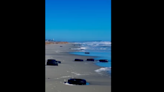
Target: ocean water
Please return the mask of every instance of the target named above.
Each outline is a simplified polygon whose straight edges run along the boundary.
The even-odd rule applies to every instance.
[[[80,50],[77,52],[71,52],[71,54],[81,55],[88,56],[94,56],[98,57],[94,59],[97,60],[102,59],[106,59],[110,62],[105,63],[99,62],[94,63],[102,68],[96,70],[94,71],[99,73],[102,72],[109,72],[107,73],[111,74],[111,42],[109,41],[84,41],[82,42],[74,42],[74,46],[75,44],[76,48],[71,48],[74,50]],[[86,54],[83,52],[90,52],[90,54]]]

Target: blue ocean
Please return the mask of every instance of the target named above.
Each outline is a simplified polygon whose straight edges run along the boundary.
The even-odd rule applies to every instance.
[[[106,59],[110,62],[104,63],[100,62],[96,62],[95,64],[101,67],[103,67],[98,70],[97,71],[97,72],[106,71],[110,74],[111,74],[111,42],[109,41],[83,41],[79,42],[73,42],[76,46],[77,47],[72,49],[79,50],[81,51],[75,52],[71,52],[71,54],[81,55],[88,56],[94,56],[98,57],[94,59],[96,60],[103,59]],[[86,54],[83,52],[90,52],[90,54]]]

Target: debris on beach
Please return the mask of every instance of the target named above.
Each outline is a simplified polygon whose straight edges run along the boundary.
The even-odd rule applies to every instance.
[[[61,63],[61,61],[56,61],[59,63]]]
[[[63,82],[68,85],[68,84],[73,85],[86,85],[87,83],[85,79],[72,78],[67,81],[69,82]]]
[[[58,62],[56,60],[52,59],[48,59],[47,61],[47,65],[53,65],[58,66]]]
[[[85,61],[94,61],[94,59],[88,59]]]
[[[102,59],[103,60],[99,60],[99,62],[108,62],[108,60]]]
[[[76,59],[73,61],[83,61],[83,59]]]

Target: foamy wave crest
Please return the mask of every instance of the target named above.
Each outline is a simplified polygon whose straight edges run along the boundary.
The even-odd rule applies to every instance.
[[[87,48],[85,47],[82,47],[78,48],[71,48],[71,50],[85,50]]]
[[[111,46],[111,42],[107,41],[103,41],[97,42],[98,41],[94,41],[92,42],[76,42],[73,44],[78,44],[92,46]]]
[[[77,42],[73,43],[77,46],[78,46],[82,47],[78,49],[85,50],[110,50],[111,44],[111,42],[107,41],[91,41],[93,42],[89,41],[91,42],[87,41],[89,42]]]
[[[80,47],[81,51],[82,50],[86,49],[86,47]]]
[[[105,68],[101,68],[94,71],[98,73],[102,72],[106,72],[111,70],[111,67],[103,67]]]

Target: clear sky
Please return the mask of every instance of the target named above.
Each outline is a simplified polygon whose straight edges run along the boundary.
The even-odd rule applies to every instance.
[[[111,0],[44,0],[46,1],[45,4],[45,33],[46,39],[50,39],[54,38],[56,40],[74,41],[91,40],[107,40],[111,41]]]

